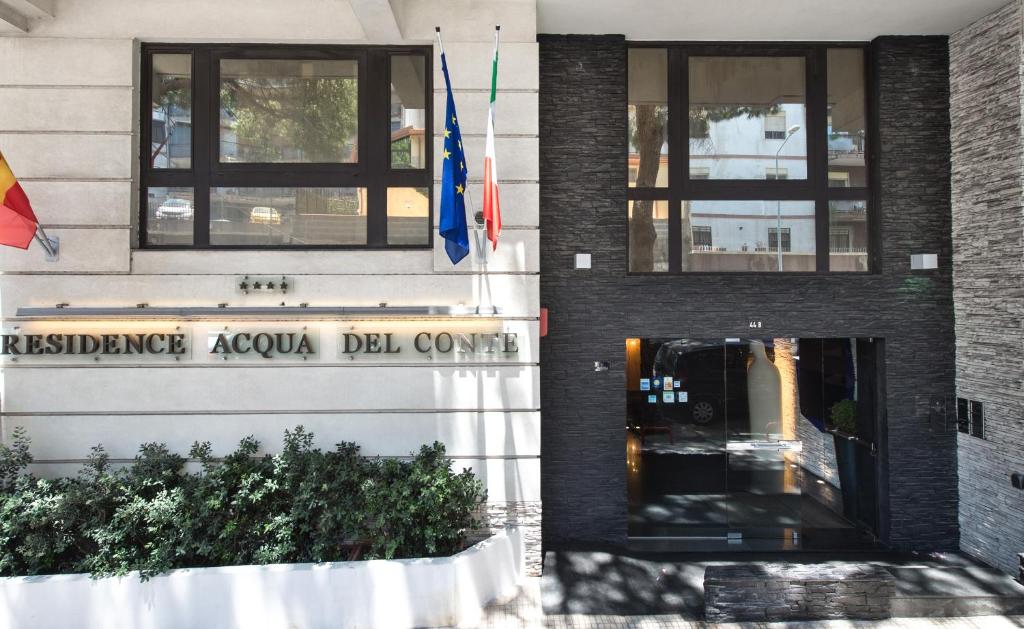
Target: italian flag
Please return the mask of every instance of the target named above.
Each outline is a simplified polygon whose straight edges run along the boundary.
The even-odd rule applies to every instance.
[[[494,52],[492,66],[492,81],[490,93],[484,166],[483,185],[483,214],[487,231],[487,237],[491,242],[494,249],[496,249],[499,235],[501,230],[501,219],[494,142],[494,116],[498,59],[498,47],[500,26],[496,26],[494,44]]]

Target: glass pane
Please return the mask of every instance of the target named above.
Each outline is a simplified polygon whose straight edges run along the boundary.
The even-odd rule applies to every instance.
[[[194,203],[194,190],[190,188],[151,187],[147,189],[146,245],[193,245]]]
[[[668,272],[668,201],[637,200],[629,202],[629,272]]]
[[[424,168],[426,164],[425,124],[426,112],[425,97],[425,60],[423,56],[415,55],[401,55],[390,57],[391,87],[390,113],[391,153],[390,162],[392,168],[415,169]]]
[[[727,341],[725,370],[727,416],[729,497],[728,521],[730,531],[741,531],[744,537],[792,540],[793,533],[799,533],[802,522],[801,471],[798,460],[801,447],[797,408],[798,391],[797,386],[798,346],[794,339],[764,338]]]
[[[829,49],[827,53],[828,71],[828,178],[830,187],[863,187],[867,185],[867,170],[865,164],[865,146],[866,130],[864,68],[863,50],[858,48]]]
[[[358,105],[357,61],[351,60],[229,60],[220,61],[220,161],[252,163],[348,163],[357,161]]]
[[[211,194],[210,221],[210,243],[214,245],[269,245],[286,246],[329,245],[365,245],[367,241],[366,196],[365,188],[213,188]]]
[[[152,105],[150,165],[155,168],[191,169],[192,129],[192,90],[191,75],[192,57],[188,54],[154,54],[152,58],[151,97]]]
[[[628,162],[630,187],[664,187],[668,185],[667,100],[667,51],[663,49],[630,49],[628,55],[628,99],[629,149]]]
[[[629,338],[626,342],[627,485],[629,505],[629,536],[725,536],[729,506],[726,440],[728,401],[725,374],[725,347],[721,341],[694,339]]]
[[[429,189],[425,188],[401,187],[403,188],[388,188],[387,195],[387,239],[389,245],[425,245],[429,243],[430,232],[429,217]]]
[[[807,179],[805,60],[801,57],[692,57],[689,62],[689,87],[690,171],[709,174],[702,178],[744,180],[774,178],[767,175],[785,171],[787,179]]]
[[[780,270],[787,271],[816,271],[815,223],[815,205],[812,201],[689,201],[682,204],[682,271],[774,271]],[[781,251],[777,250],[781,240]]]
[[[868,242],[869,236],[867,214],[867,201],[829,201],[829,270],[834,271],[868,271]]]

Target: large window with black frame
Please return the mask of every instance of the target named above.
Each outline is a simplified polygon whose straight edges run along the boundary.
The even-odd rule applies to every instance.
[[[157,248],[414,248],[431,246],[431,84],[429,47],[386,47],[223,45],[153,45],[143,46],[141,150],[140,245]]]
[[[867,139],[866,47],[862,45],[755,44],[745,45],[633,45],[628,52],[628,177],[629,273],[737,272],[866,272],[872,270]]]

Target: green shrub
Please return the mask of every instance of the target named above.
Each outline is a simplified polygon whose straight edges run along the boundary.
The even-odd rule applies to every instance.
[[[356,444],[341,443],[327,453],[313,447],[313,435],[300,426],[285,433],[281,454],[257,456],[261,444],[250,436],[242,440],[236,450],[219,462],[212,457],[210,443],[194,443],[188,456],[201,464],[197,472],[185,472],[186,459],[168,450],[164,444],[143,444],[131,465],[114,470],[101,446],[94,448],[78,477],[46,480],[24,473],[32,459],[24,431],[16,430],[11,446],[0,446],[0,576],[87,572],[96,576],[121,575],[137,570],[143,579],[175,568],[296,562],[346,561],[359,548],[368,559],[450,555],[464,547],[467,532],[479,526],[473,515],[486,497],[481,483],[469,470],[453,473],[442,443],[424,446],[408,460],[362,457]]]
[[[856,402],[849,399],[845,399],[836,403],[831,407],[830,416],[830,423],[832,428],[849,435],[856,435],[856,415],[857,409]]]

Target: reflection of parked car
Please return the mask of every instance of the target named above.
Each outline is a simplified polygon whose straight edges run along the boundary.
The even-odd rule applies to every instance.
[[[193,216],[193,206],[190,200],[175,198],[170,198],[161,203],[154,216],[158,219],[179,220],[192,220]]]
[[[279,225],[282,221],[280,212],[276,208],[260,206],[252,208],[250,215],[250,223],[257,224]]]
[[[654,360],[653,371],[654,378],[673,377],[676,395],[686,395],[686,402],[673,405],[681,411],[683,417],[698,425],[706,425],[723,420],[727,403],[738,408],[746,406],[746,366],[745,362],[746,344],[724,344],[719,341],[702,341],[691,338],[664,343],[659,347]],[[661,413],[669,412],[670,405],[661,405]],[[671,416],[680,417],[676,412],[670,412]]]

